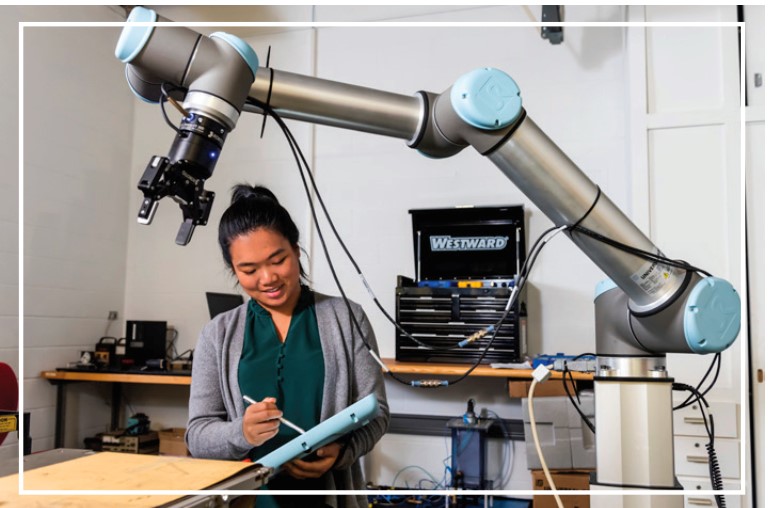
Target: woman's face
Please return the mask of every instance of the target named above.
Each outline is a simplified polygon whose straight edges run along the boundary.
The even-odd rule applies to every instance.
[[[298,246],[294,246],[281,234],[270,229],[260,228],[254,231],[238,236],[232,240],[229,248],[234,272],[241,286],[248,295],[268,310],[288,314],[292,313],[300,294],[300,271]]]

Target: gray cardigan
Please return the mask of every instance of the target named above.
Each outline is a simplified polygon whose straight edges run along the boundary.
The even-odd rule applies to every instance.
[[[316,313],[324,360],[325,374],[321,412],[321,422],[370,393],[376,393],[380,407],[379,414],[366,426],[352,433],[331,473],[324,476],[327,490],[365,490],[365,482],[359,458],[370,451],[387,430],[389,423],[389,413],[381,368],[371,356],[357,333],[344,300],[314,292]],[[217,316],[203,328],[194,353],[186,442],[193,457],[241,460],[253,447],[244,437],[242,430],[244,407],[238,381],[238,365],[242,351],[247,302],[237,308]],[[349,302],[369,346],[378,354],[378,348],[374,333],[364,312],[358,304]],[[329,496],[325,497],[328,505],[334,507],[368,507],[365,496]]]

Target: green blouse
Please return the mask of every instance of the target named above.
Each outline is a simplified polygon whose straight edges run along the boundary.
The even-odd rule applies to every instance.
[[[284,418],[307,430],[318,424],[320,419],[325,370],[312,290],[302,285],[301,294],[294,310],[285,340],[281,342],[278,336],[270,313],[253,299],[249,300],[246,318],[243,350],[238,367],[238,379],[241,393],[259,402],[266,397],[277,398],[277,406],[283,413]],[[254,461],[278,448],[299,435],[296,431],[285,425],[281,424],[277,435],[260,446],[253,448],[248,456]],[[295,490],[320,489],[320,480],[300,480],[284,475],[276,475],[268,485],[268,489]],[[275,506],[261,496],[257,506]]]

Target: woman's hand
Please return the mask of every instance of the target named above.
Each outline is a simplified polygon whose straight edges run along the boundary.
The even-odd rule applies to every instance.
[[[284,465],[285,470],[292,476],[298,479],[317,478],[321,476],[331,468],[336,461],[342,446],[338,443],[332,443],[318,449],[316,453],[317,459],[309,461],[297,459]]]
[[[276,405],[276,399],[271,397],[267,397],[260,402],[249,405],[246,409],[243,418],[243,432],[244,436],[249,443],[255,446],[260,446],[278,433],[280,423],[279,418],[283,415]]]

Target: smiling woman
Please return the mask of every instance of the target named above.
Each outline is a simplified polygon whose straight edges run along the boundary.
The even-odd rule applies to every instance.
[[[224,259],[237,278],[244,291],[262,306],[272,311],[276,318],[289,319],[298,299],[301,288],[300,283],[304,273],[299,261],[300,253],[298,244],[299,234],[297,227],[286,210],[280,205],[272,192],[263,187],[250,187],[246,185],[239,185],[234,188],[232,204],[222,217],[220,225],[219,242]]]
[[[299,232],[289,213],[267,188],[238,185],[233,190],[232,203],[222,216],[219,228],[219,242],[224,260],[250,299],[239,307],[216,317],[203,329],[195,353],[193,368],[187,441],[191,453],[197,457],[224,459],[259,459],[297,436],[294,429],[279,425],[281,416],[308,430],[371,393],[375,393],[380,407],[378,415],[369,425],[317,450],[311,459],[297,459],[283,465],[280,472],[269,481],[270,490],[362,490],[366,487],[359,458],[369,452],[387,430],[389,418],[381,370],[362,344],[366,343],[377,352],[375,337],[366,316],[359,305],[311,291],[300,263]],[[259,496],[255,506],[351,506],[368,506],[365,496],[328,497]],[[258,402],[245,405],[243,396]]]
[[[270,229],[262,228],[239,236],[232,240],[230,247],[233,268],[240,285],[248,295],[264,307],[283,317],[290,316],[300,294],[299,271],[299,250],[297,246],[292,246],[284,236]]]

